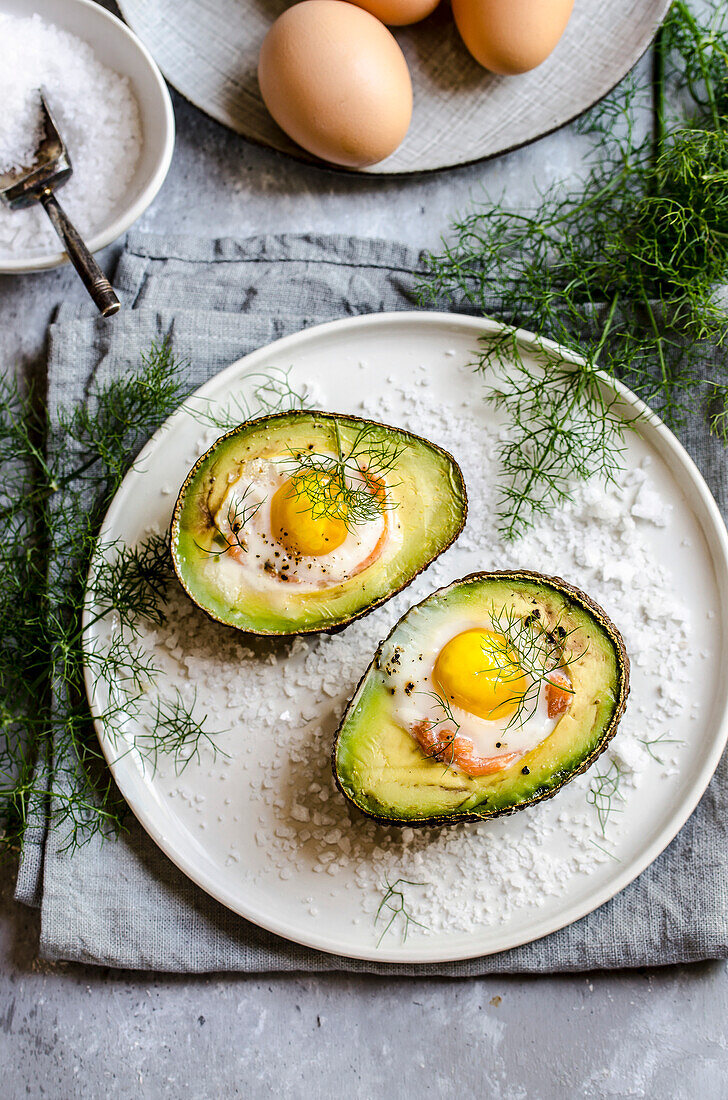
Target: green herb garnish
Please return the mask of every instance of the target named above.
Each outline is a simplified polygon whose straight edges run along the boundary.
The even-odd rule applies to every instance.
[[[586,650],[567,656],[564,648],[574,630],[568,632],[558,623],[549,629],[543,624],[538,611],[524,617],[518,616],[511,607],[491,614],[492,632],[484,646],[484,654],[488,660],[487,675],[496,674],[496,683],[520,682],[525,673],[528,683],[525,690],[515,690],[502,706],[516,706],[504,729],[521,728],[533,715],[537,709],[542,687],[549,685],[572,697],[574,692],[565,673],[574,662],[584,656]]]
[[[560,181],[544,192],[536,210],[518,213],[486,200],[454,224],[454,240],[428,259],[429,274],[419,285],[421,300],[463,304],[549,338],[562,347],[577,347],[585,362],[575,369],[550,348],[525,357],[511,330],[495,340],[484,339],[474,366],[486,375],[488,398],[502,407],[513,431],[500,450],[506,480],[499,508],[504,536],[517,537],[539,513],[545,514],[571,496],[573,481],[596,475],[609,480],[619,468],[624,426],[611,397],[600,389],[598,369],[626,383],[674,428],[703,399],[698,392],[708,371],[717,385],[712,391],[713,429],[724,435],[728,370],[713,357],[728,335],[726,312],[716,295],[716,287],[728,280],[728,19],[723,4],[711,3],[708,20],[701,22],[682,0],[676,0],[656,42],[653,87],[643,88],[628,80],[582,121],[581,130],[593,138],[593,154],[584,183],[576,190]],[[643,138],[645,112],[654,116],[654,135]]]
[[[247,554],[247,544],[245,538],[245,527],[257,513],[262,505],[262,501],[256,504],[248,504],[247,500],[252,490],[252,486],[248,485],[242,493],[231,497],[226,510],[224,527],[214,520],[215,532],[211,548],[206,548],[195,542],[198,549],[204,553],[219,558],[235,548]]]
[[[706,404],[709,417],[709,422],[712,433],[718,437],[724,445],[728,445],[728,383],[720,383],[707,380],[708,385],[712,387],[709,391]]]
[[[496,683],[513,684],[513,694],[492,710],[492,720],[497,720],[499,709],[514,708],[503,728],[504,734],[513,727],[520,728],[535,714],[543,686],[550,685],[570,696],[575,694],[564,671],[586,651],[567,657],[564,648],[570,634],[557,624],[552,630],[546,630],[537,611],[521,619],[511,607],[492,615],[492,632],[482,636],[482,647],[487,666],[481,672],[495,678]],[[434,700],[431,710],[436,717],[428,719],[427,733],[440,729],[439,740],[434,741],[428,751],[421,745],[425,756],[445,763],[447,769],[455,764],[456,739],[461,728],[453,713],[452,702],[444,693],[434,692],[418,692]],[[524,678],[528,681],[525,690],[521,688]]]
[[[375,915],[374,922],[375,928],[380,919],[388,920],[377,942],[377,948],[399,918],[401,926],[401,939],[402,943],[406,942],[407,936],[412,925],[425,929],[425,925],[415,919],[408,910],[403,887],[408,886],[418,887],[428,885],[399,878],[392,884],[385,878],[385,892]]]
[[[149,758],[170,748],[180,764],[210,736],[179,697],[164,700],[152,691],[156,667],[136,637],[142,620],[163,621],[164,594],[170,570],[165,540],[155,535],[134,549],[117,544],[97,548],[97,527],[140,447],[188,394],[179,363],[166,342],[153,346],[136,372],[94,390],[82,404],[61,411],[57,426],[49,432],[40,403],[7,380],[0,382],[0,464],[4,536],[0,552],[0,847],[19,848],[29,828],[44,827],[48,808],[52,807],[52,824],[69,850],[102,830],[121,826],[126,809],[107,768],[90,717],[84,682],[85,664],[93,678],[108,686],[108,705],[101,717],[111,737],[123,744],[130,716],[152,711],[145,742],[136,747]],[[81,617],[87,599],[95,606],[94,622],[114,615],[118,624],[104,645],[85,640]],[[86,581],[92,559],[95,563],[87,595]]]
[[[118,615],[121,625],[127,627],[135,633],[140,619],[161,625],[164,621],[162,606],[168,584],[172,576],[171,562],[166,537],[159,535],[150,535],[138,547],[128,547],[119,541],[108,543],[97,543],[94,555],[94,568],[89,578],[87,589],[87,599],[92,598],[99,610],[99,619],[114,611]]]
[[[393,486],[385,481],[396,468],[399,459],[407,445],[395,439],[383,439],[376,425],[365,423],[356,429],[352,441],[345,445],[342,439],[338,421],[334,418],[332,422],[332,454],[296,450],[291,452],[287,464],[290,470],[293,490],[303,501],[314,519],[330,519],[342,521],[348,529],[378,519],[384,511],[396,508],[397,504],[386,491]]]
[[[644,746],[651,758],[656,761],[659,765],[664,766],[664,760],[659,757],[655,749],[661,746],[672,745],[684,745],[685,741],[681,739],[672,737],[666,732],[657,737],[650,739],[638,739]]]
[[[620,791],[622,773],[616,761],[612,761],[606,770],[592,775],[587,793],[587,802],[595,808],[602,837],[606,837],[606,828],[613,814],[622,812],[622,808],[615,804],[619,801],[624,802],[624,797]]]
[[[173,576],[167,541],[153,534],[137,547],[127,547],[119,543],[97,546],[86,592],[87,606],[94,610],[80,641],[76,658],[89,669],[94,683],[98,719],[111,743],[123,748],[122,756],[132,748],[155,769],[161,753],[172,759],[176,774],[181,774],[192,759],[199,759],[201,748],[207,745],[215,756],[223,751],[214,742],[215,735],[195,714],[196,692],[187,704],[177,688],[169,697],[158,691],[161,671],[151,655],[138,641],[144,621],[161,627],[166,621],[167,587]],[[102,642],[88,638],[92,625],[111,619],[115,620],[109,637]],[[109,700],[102,710],[97,707],[103,696]],[[130,719],[135,725],[133,736],[129,736]]]
[[[614,861],[619,863],[621,860],[606,848],[595,840],[592,837],[590,840],[591,844]]]
[[[250,387],[250,393],[241,390],[227,398],[224,404],[212,399],[194,398],[186,403],[186,409],[198,422],[224,433],[247,421],[261,416],[310,407],[306,386],[297,388],[291,378],[293,367],[283,368],[271,368],[264,372],[254,372],[245,376],[244,382]]]
[[[442,738],[433,745],[431,752],[425,752],[425,756],[446,764],[446,771],[454,764],[455,740],[459,731],[460,725],[455,718],[450,703],[446,697],[436,692],[420,692],[416,694],[426,695],[434,701],[431,710],[440,717],[428,720],[428,730],[433,731],[446,724],[453,728],[442,731]]]

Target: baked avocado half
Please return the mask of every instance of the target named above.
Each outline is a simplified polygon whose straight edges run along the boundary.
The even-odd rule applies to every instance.
[[[512,813],[550,797],[594,762],[614,735],[625,707],[629,684],[629,662],[621,636],[604,611],[585,594],[563,580],[527,571],[476,572],[438,591],[408,611],[381,645],[343,716],[334,744],[332,760],[336,785],[347,800],[365,814],[386,825],[436,826],[478,821]]]
[[[316,411],[287,411],[247,421],[223,436],[194,464],[179,493],[170,528],[171,555],[177,577],[190,598],[213,619],[252,634],[281,636],[335,631],[377,607],[405,587],[454,541],[464,526],[468,507],[461,469],[450,454],[426,440],[402,430],[352,416]]]

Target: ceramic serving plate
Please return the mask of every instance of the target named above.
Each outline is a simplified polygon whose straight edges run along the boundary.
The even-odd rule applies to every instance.
[[[207,620],[173,590],[167,626],[141,639],[160,654],[160,694],[175,686],[197,694],[197,707],[221,732],[215,740],[225,757],[204,749],[181,773],[162,755],[154,768],[133,747],[142,722],[130,716],[123,735],[114,737],[98,722],[100,742],[121,792],[152,839],[185,874],[223,904],[266,929],[312,947],[357,958],[396,962],[439,962],[497,952],[546,935],[588,913],[620,891],[658,856],[693,811],[719,760],[728,734],[728,640],[723,613],[728,603],[728,540],[719,512],[699,472],[673,435],[622,386],[615,387],[622,415],[644,414],[638,429],[627,431],[622,485],[608,495],[599,490],[580,511],[554,515],[552,532],[538,529],[524,544],[500,548],[494,533],[498,480],[487,474],[500,428],[471,362],[480,338],[500,331],[494,322],[445,314],[405,313],[358,317],[315,327],[262,348],[224,370],[181,407],[149,442],[111,504],[100,539],[135,544],[152,529],[167,529],[177,490],[193,462],[215,436],[200,422],[200,410],[223,409],[269,372],[288,370],[294,386],[312,386],[318,408],[368,415],[430,435],[451,449],[464,467],[472,512],[463,537],[407,591],[334,638],[295,644],[265,639],[259,644]],[[612,745],[622,762],[632,756],[640,738],[661,739],[653,757],[641,749],[638,782],[626,782],[606,822],[592,798],[594,771],[576,780],[541,807],[493,822],[409,838],[349,813],[332,782],[328,757],[338,718],[376,646],[407,607],[446,582],[474,570],[516,566],[561,574],[601,601],[616,624],[631,624],[626,643],[633,646],[633,686],[624,723]],[[425,928],[412,925],[405,939],[400,921],[384,937],[375,910],[392,876],[419,882],[411,901]],[[679,679],[701,688],[666,709],[664,669],[677,659]],[[631,529],[640,549],[624,535],[623,551],[595,566],[594,546]],[[637,638],[633,606],[649,594],[652,638]],[[93,712],[103,712],[108,693],[86,673]],[[88,630],[95,645],[107,644],[109,625],[101,622]],[[533,337],[520,335],[521,355],[531,362]],[[674,647],[671,623],[693,641]],[[647,483],[650,495],[630,503]]]
[[[362,171],[367,174],[399,174],[452,167],[499,154],[532,141],[575,118],[614,87],[647,48],[670,5],[670,0],[577,0],[569,26],[552,56],[535,71],[516,77],[499,77],[485,71],[470,56],[456,31],[448,1],[443,0],[432,16],[420,24],[392,30],[406,55],[413,82],[415,113],[404,143],[387,159]],[[272,22],[288,5],[287,0],[119,0],[124,17],[148,47],[168,80],[190,101],[217,120],[247,138],[303,160],[313,160],[278,128],[266,111],[259,92],[256,73],[259,48]]]

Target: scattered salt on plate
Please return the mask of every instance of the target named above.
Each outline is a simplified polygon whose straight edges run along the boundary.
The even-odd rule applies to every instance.
[[[168,621],[145,640],[165,669],[165,681],[216,727],[232,729],[220,739],[237,801],[256,807],[257,825],[243,840],[265,854],[265,870],[255,873],[244,867],[229,841],[224,855],[251,883],[275,880],[310,889],[308,873],[333,879],[334,893],[357,895],[351,913],[366,913],[375,941],[379,934],[373,923],[385,883],[406,882],[408,909],[420,924],[411,935],[464,932],[504,923],[525,910],[544,908],[547,898],[565,895],[576,877],[589,876],[612,858],[625,831],[624,813],[652,768],[667,776],[674,770],[661,746],[652,757],[646,744],[659,737],[685,705],[692,623],[672,577],[656,558],[645,531],[662,524],[669,507],[652,483],[647,460],[608,488],[592,483],[575,487],[573,503],[541,521],[517,544],[503,543],[493,517],[493,487],[497,482],[496,442],[502,429],[418,390],[389,383],[387,395],[364,401],[366,415],[387,420],[393,392],[405,411],[399,420],[455,453],[463,467],[471,502],[468,524],[457,544],[393,601],[338,634],[272,645],[265,640],[243,647],[235,632],[221,632],[175,587],[169,592]],[[377,645],[407,607],[463,571],[455,564],[463,550],[471,551],[481,568],[526,566],[571,578],[599,601],[623,631],[633,660],[634,698],[651,698],[651,708],[629,706],[618,735],[598,766],[566,787],[556,799],[513,817],[449,830],[390,830],[351,812],[332,784],[329,752],[338,718]],[[182,779],[162,763],[154,783],[187,806],[198,768],[192,760]],[[238,817],[228,800],[208,830],[223,848]],[[618,770],[620,787],[606,828],[608,783]],[[223,774],[223,759],[204,752],[199,767]],[[601,772],[607,785],[596,804],[590,792]],[[206,450],[207,438],[200,437],[197,450]]]

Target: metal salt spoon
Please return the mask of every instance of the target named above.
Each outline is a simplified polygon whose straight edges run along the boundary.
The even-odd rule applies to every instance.
[[[68,256],[102,315],[107,318],[120,310],[120,303],[111,285],[55,197],[54,191],[65,183],[72,174],[71,160],[48,105],[46,93],[41,89],[41,106],[43,114],[43,135],[36,152],[36,162],[29,168],[22,168],[0,175],[0,198],[11,210],[18,210],[40,202],[48,215],[54,228],[63,242]]]

